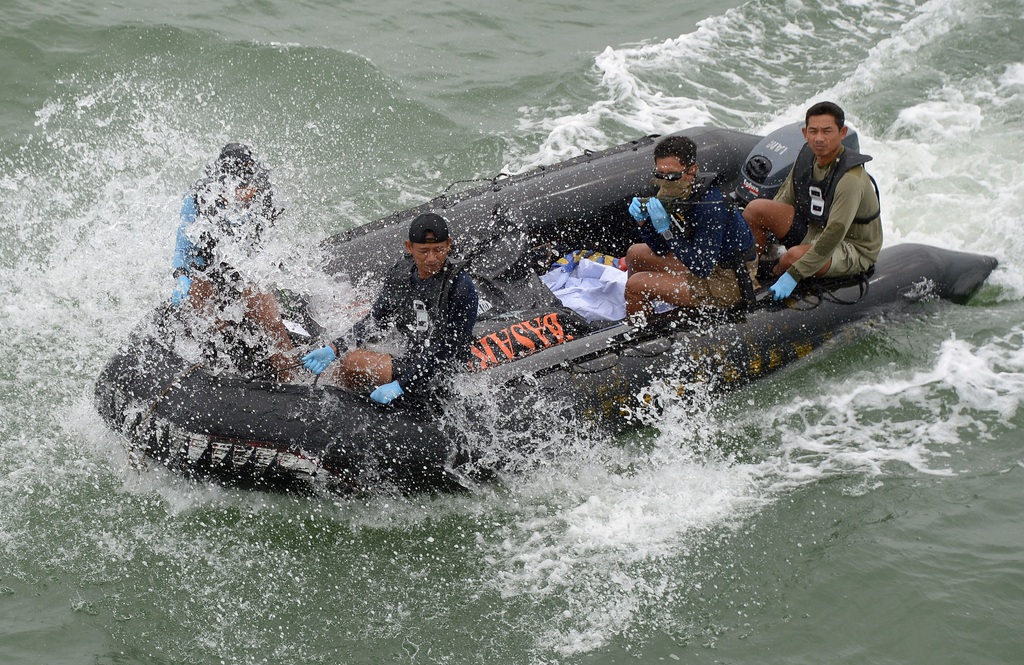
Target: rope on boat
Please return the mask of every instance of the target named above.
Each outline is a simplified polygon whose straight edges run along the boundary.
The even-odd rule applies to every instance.
[[[873,274],[873,269],[847,278],[838,278],[826,280],[809,280],[805,289],[794,293],[790,298],[798,302],[791,308],[803,311],[814,309],[824,302],[840,305],[857,305],[867,295],[870,285],[869,277]],[[858,287],[858,296],[850,301],[839,297],[835,294],[837,290],[854,286]],[[783,304],[772,301],[766,289],[761,295],[760,307]]]
[[[461,184],[484,183],[495,185],[499,180],[511,177],[510,174],[500,173],[491,178],[479,178],[460,180],[455,181],[449,184],[441,193],[438,197],[444,197],[455,186]]]
[[[250,383],[258,379],[266,377],[271,374],[279,375],[284,372],[303,366],[303,362],[301,360],[298,362],[279,369],[272,367],[261,372],[254,373],[245,379],[246,383]]]

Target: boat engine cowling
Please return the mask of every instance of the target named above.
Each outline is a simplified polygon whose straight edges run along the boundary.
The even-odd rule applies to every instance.
[[[740,182],[733,195],[744,205],[756,198],[773,198],[787,177],[802,147],[806,142],[801,131],[804,126],[804,122],[796,122],[777,129],[766,136],[751,150],[741,169]],[[851,126],[842,143],[848,148],[859,151],[859,139],[855,130]]]

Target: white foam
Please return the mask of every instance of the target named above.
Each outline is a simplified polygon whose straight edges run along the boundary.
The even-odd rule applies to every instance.
[[[953,31],[972,16],[974,5],[964,0],[929,0],[921,5],[909,7],[910,11],[906,16],[895,11],[895,17],[901,24],[892,36],[881,40],[858,65],[851,75],[842,79],[824,95],[848,99],[856,99],[858,95],[866,94],[880,87],[888,87],[922,66],[920,51]]]
[[[766,131],[801,118],[806,106],[820,99],[860,96],[875,77],[896,76],[901,65],[914,68],[908,57],[935,33],[953,29],[963,0],[933,0],[922,7],[881,0],[866,0],[860,3],[793,3],[781,17],[776,7],[755,1],[699,22],[695,31],[656,43],[608,47],[596,56],[591,73],[599,97],[580,112],[561,102],[545,107],[526,107],[518,129],[525,136],[541,130],[546,136],[537,152],[520,157],[513,171],[550,163],[588,149],[597,149],[640,134],[662,134],[697,125],[749,127]],[[798,69],[809,57],[815,62],[806,69],[818,68],[839,79],[822,91],[820,77],[801,77]],[[871,49],[865,61],[850,60],[866,48]],[[896,33],[872,46],[889,28]],[[808,95],[792,96],[803,88]]]
[[[1012,66],[993,81],[981,79],[946,85],[932,94],[933,98],[903,109],[881,140],[862,140],[862,148],[876,157],[876,172],[885,200],[884,220],[893,227],[892,240],[908,240],[991,254],[1000,259],[1001,267],[989,281],[1006,289],[1005,298],[1019,298],[1024,292],[1024,267],[1020,259],[1024,250],[1024,239],[1017,231],[1024,222],[1024,183],[1016,176],[1022,144],[1019,112],[1024,112],[1024,100],[1018,86],[1001,82]]]
[[[760,416],[773,423],[773,438],[778,438],[779,454],[770,456],[760,467],[776,488],[815,482],[829,476],[856,474],[879,478],[908,467],[918,474],[949,475],[955,472],[947,458],[965,439],[985,439],[985,430],[978,431],[978,424],[993,417],[1003,421],[1016,416],[1024,391],[1024,333],[1017,329],[978,348],[953,336],[941,344],[931,369],[896,373],[895,378],[879,381],[853,375],[818,395],[800,397],[781,403]]]
[[[687,550],[701,550],[709,531],[737,521],[762,500],[750,469],[720,460],[699,459],[678,439],[679,431],[671,428],[657,440],[655,450],[648,458],[633,459],[635,473],[616,473],[594,467],[574,476],[571,483],[559,482],[557,494],[542,475],[516,488],[520,516],[480,542],[492,570],[489,584],[505,598],[530,598],[532,603],[556,598],[572,609],[548,622],[537,637],[538,646],[567,656],[601,647],[610,636],[628,631],[638,616],[660,616],[659,604],[679,586],[693,583],[678,566],[666,562],[685,560]],[[667,575],[664,566],[672,566],[675,576]]]
[[[595,57],[593,73],[605,97],[592,102],[585,111],[565,113],[568,107],[525,108],[518,130],[528,134],[540,129],[547,134],[536,153],[526,156],[513,170],[523,170],[537,165],[551,163],[577,154],[583,150],[603,148],[616,141],[625,127],[629,135],[667,133],[683,127],[716,123],[714,114],[706,102],[694,96],[676,94],[645,79],[670,70],[673,77],[686,76],[685,67],[698,67],[711,61],[702,54],[715,47],[716,35],[736,17],[736,10],[729,10],[722,16],[703,20],[695,32],[659,43],[632,47],[607,48]]]

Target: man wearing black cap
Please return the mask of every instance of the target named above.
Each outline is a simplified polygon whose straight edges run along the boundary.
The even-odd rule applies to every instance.
[[[381,404],[387,404],[406,393],[420,394],[428,391],[439,374],[449,372],[468,362],[473,329],[477,319],[478,294],[470,276],[448,258],[452,243],[446,220],[435,213],[424,213],[412,220],[405,248],[410,256],[399,262],[386,277],[384,288],[367,317],[357,323],[349,334],[307,354],[303,359],[304,366],[319,376],[338,355],[344,355],[337,379],[343,386],[357,390],[372,390],[369,398]],[[406,342],[406,354],[396,356],[359,348],[373,328],[387,328],[401,332]]]

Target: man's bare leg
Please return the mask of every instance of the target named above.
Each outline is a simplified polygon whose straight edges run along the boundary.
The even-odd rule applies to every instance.
[[[780,258],[778,263],[773,269],[774,275],[780,275],[787,270],[814,246],[806,243],[806,245],[799,245],[791,248]],[[817,271],[814,276],[819,277],[826,274],[833,260],[829,259],[822,268]]]
[[[747,204],[742,213],[754,237],[758,255],[763,254],[769,233],[780,240],[788,234],[792,226],[794,215],[794,210],[792,206],[769,199],[756,199]]]
[[[649,271],[635,274],[628,279],[625,292],[627,316],[633,316],[641,313],[648,318],[653,312],[652,301],[659,300],[677,306],[692,306],[692,293],[689,286],[683,278],[670,274]]]
[[[386,354],[363,349],[356,349],[345,354],[340,365],[338,381],[342,386],[353,390],[367,391],[384,384],[389,383],[393,380],[393,370],[392,357]]]
[[[645,318],[653,314],[652,300],[659,300],[677,306],[690,306],[692,302],[692,293],[684,278],[688,271],[684,264],[673,255],[660,256],[642,242],[631,246],[627,252],[627,261],[629,273],[625,289],[626,308],[627,316],[637,320],[641,314]]]

